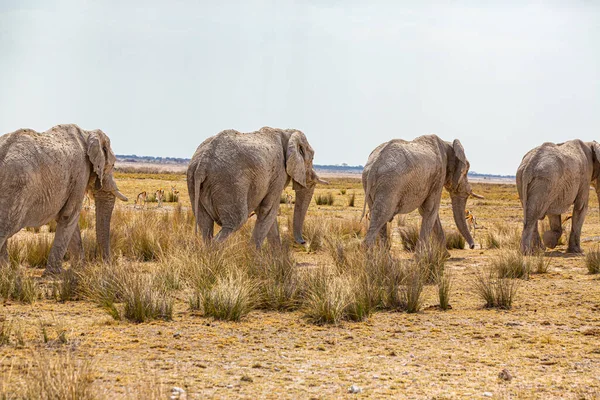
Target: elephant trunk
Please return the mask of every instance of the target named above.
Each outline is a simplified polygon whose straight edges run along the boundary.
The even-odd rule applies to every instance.
[[[293,220],[293,232],[295,241],[300,244],[304,244],[305,242],[302,235],[304,221],[313,195],[315,189],[315,185],[311,185],[310,187],[302,188],[295,189],[296,195]]]
[[[103,261],[108,261],[110,258],[110,224],[113,210],[115,205],[116,197],[110,192],[100,191],[95,193],[96,215],[96,235],[98,246],[100,250]]]
[[[451,200],[452,200],[452,206],[453,216],[457,227],[460,233],[465,239],[468,244],[470,249],[474,249],[475,245],[474,241],[472,237],[468,228],[465,216],[466,202],[467,198],[465,197],[453,196]]]

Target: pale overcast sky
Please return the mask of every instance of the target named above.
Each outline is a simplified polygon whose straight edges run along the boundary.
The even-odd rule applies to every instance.
[[[202,140],[226,128],[249,131],[265,126],[303,129],[316,152],[315,164],[364,164],[371,150],[386,140],[436,133],[446,140],[461,139],[474,172],[513,174],[527,150],[545,141],[562,141],[573,138],[600,141],[600,1],[531,2],[511,1],[283,1],[102,1],[0,0],[0,132],[8,133],[24,126],[42,131],[60,123],[76,123],[85,129],[101,128],[111,137],[115,153],[126,154],[190,157]]]

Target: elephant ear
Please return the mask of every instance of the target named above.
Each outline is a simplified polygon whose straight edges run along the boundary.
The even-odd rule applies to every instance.
[[[306,174],[307,176],[306,164],[304,158],[305,152],[303,148],[303,137],[297,132],[293,132],[289,139],[286,154],[286,173],[297,183],[306,188]]]
[[[453,175],[452,185],[454,189],[457,189],[460,183],[460,181],[464,173],[466,173],[468,168],[468,162],[465,155],[464,149],[461,143],[458,139],[455,139],[452,146],[455,156],[454,174]]]
[[[96,174],[98,178],[96,184],[97,188],[101,187],[104,179],[104,175],[107,170],[107,166],[113,165],[116,158],[112,152],[109,139],[101,130],[96,130],[89,133],[88,142],[87,154],[91,163],[92,163],[94,173]]]

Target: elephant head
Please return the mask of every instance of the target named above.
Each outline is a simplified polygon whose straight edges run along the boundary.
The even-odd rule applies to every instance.
[[[96,207],[96,229],[97,241],[103,258],[106,259],[110,256],[110,223],[115,203],[117,197],[123,201],[129,200],[119,191],[113,176],[113,171],[116,158],[110,146],[110,140],[106,134],[100,130],[90,131],[87,142],[87,155],[91,165],[92,173],[90,178],[91,190],[94,196]]]
[[[484,197],[473,193],[467,178],[470,165],[465,155],[463,146],[457,138],[452,143],[447,159],[448,165],[447,164],[446,188],[450,194],[452,205],[453,216],[458,229],[467,242],[470,248],[473,249],[475,244],[468,228],[465,217],[466,202],[468,197],[471,196],[478,198]]]
[[[308,142],[305,136],[302,132],[294,130],[291,134],[287,143],[286,152],[286,172],[292,181],[293,187],[296,193],[293,222],[293,230],[294,238],[297,243],[304,244],[305,242],[302,236],[302,231],[305,218],[317,183],[328,183],[319,179],[313,168],[312,162],[314,155],[314,151]]]

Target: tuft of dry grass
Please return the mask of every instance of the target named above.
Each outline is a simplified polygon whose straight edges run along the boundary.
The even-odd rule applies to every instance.
[[[351,302],[351,283],[347,277],[336,275],[325,268],[320,268],[316,272],[312,273],[307,281],[306,295],[303,304],[304,315],[312,322],[318,324],[339,324],[347,315],[347,310]]]
[[[427,284],[434,283],[436,282],[436,277],[443,275],[445,263],[449,257],[449,255],[445,247],[432,240],[430,240],[419,246],[419,248],[415,255],[415,259],[416,263],[422,272],[423,278]]]
[[[538,254],[528,257],[528,262],[530,266],[530,273],[537,274],[544,274],[549,271],[550,265],[552,259],[545,257],[543,252],[538,253]]]
[[[449,300],[451,287],[452,287],[452,275],[448,270],[444,268],[443,271],[437,273],[435,279],[437,285],[438,291],[439,305],[441,310],[447,310],[451,308]]]
[[[463,236],[457,231],[452,231],[446,235],[446,247],[448,250],[453,249],[457,249],[462,250],[465,248],[466,242]]]
[[[97,393],[94,389],[95,371],[92,364],[89,360],[83,361],[76,360],[70,352],[53,356],[42,353],[37,353],[30,362],[29,375],[25,381],[24,393],[24,397],[34,399],[49,399],[80,400],[97,399]]]
[[[76,300],[78,296],[78,286],[79,280],[77,274],[73,268],[69,268],[62,271],[58,279],[54,283],[53,289],[54,293],[54,298],[62,302]]]
[[[4,300],[14,300],[30,304],[37,300],[39,296],[40,290],[35,280],[26,274],[22,267],[7,264],[5,265],[0,265],[0,297]]]
[[[491,259],[491,267],[497,274],[499,278],[524,279],[528,279],[530,274],[531,266],[529,261],[519,250],[508,250],[499,254]]]
[[[595,249],[591,250],[586,254],[585,263],[589,274],[596,274],[600,273],[600,250],[597,246]]]
[[[521,234],[519,229],[517,227],[511,226],[505,223],[497,223],[487,231],[485,238],[486,247],[490,249],[498,249],[502,248],[517,249],[520,247]]]
[[[318,205],[326,205],[330,206],[334,204],[334,198],[333,193],[329,192],[325,194],[318,194],[314,196],[315,202]]]
[[[355,207],[356,194],[353,191],[348,197],[348,207]]]
[[[500,277],[498,273],[495,269],[490,267],[485,271],[476,271],[474,278],[473,285],[475,292],[481,299],[485,301],[485,307],[490,308],[511,309],[519,287],[519,280]]]
[[[324,246],[325,242],[325,238],[327,231],[328,224],[326,224],[321,221],[314,219],[306,219],[303,228],[303,236],[306,242],[306,251],[310,253],[315,252],[319,250]],[[289,231],[293,233],[292,225],[289,225]]]
[[[415,224],[407,225],[401,227],[400,231],[400,235],[403,248],[405,251],[412,252],[416,251],[417,244],[419,237],[420,232],[420,228]],[[401,221],[399,217],[398,221]]]
[[[217,275],[213,284],[209,287],[202,288],[196,292],[196,302],[191,303],[192,309],[200,308],[205,316],[212,317],[219,320],[238,321],[253,309],[256,299],[257,287],[255,282],[242,272],[232,270],[227,273]]]

